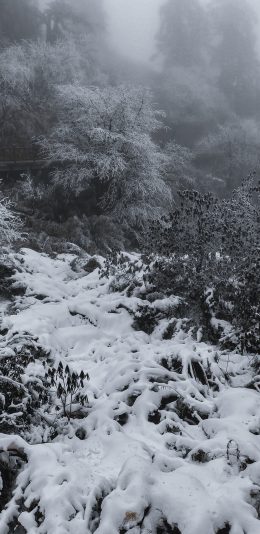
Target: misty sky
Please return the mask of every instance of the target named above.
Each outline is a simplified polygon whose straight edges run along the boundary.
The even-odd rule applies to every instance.
[[[154,38],[159,26],[159,7],[167,0],[103,0],[108,16],[109,31],[113,45],[124,54],[133,59],[146,62],[150,60],[155,50],[155,45]],[[257,13],[260,21],[260,0],[249,0]],[[51,0],[39,0],[42,5],[47,3]],[[260,49],[260,27],[259,29],[259,51]],[[207,3],[211,0],[201,0],[201,2]]]
[[[109,16],[109,27],[112,41],[116,48],[129,57],[133,59],[146,62],[149,61],[155,49],[154,37],[158,28],[159,21],[158,16],[159,9],[165,0],[104,0],[105,5]],[[254,7],[260,18],[260,0],[249,0]],[[260,28],[259,30],[259,48],[260,46]],[[208,2],[211,0],[200,0],[203,2]]]
[[[109,14],[110,26],[110,31],[113,44],[123,53],[136,60],[145,61],[149,60],[154,50],[154,36],[158,27],[158,11],[164,0],[105,0],[106,7]]]

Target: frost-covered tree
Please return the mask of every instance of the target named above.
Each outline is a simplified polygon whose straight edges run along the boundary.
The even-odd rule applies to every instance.
[[[163,106],[167,110],[168,122],[178,143],[193,146],[204,135],[229,121],[234,120],[234,114],[244,119],[258,116],[260,105],[260,72],[257,48],[257,18],[253,10],[250,0],[212,0],[205,2],[198,0],[168,0],[162,4],[160,28],[157,37],[157,49],[161,62],[161,70],[157,90]]]
[[[20,231],[21,223],[18,217],[14,214],[12,210],[12,206],[9,200],[5,198],[0,198],[0,254],[1,252],[1,247],[11,244],[14,241],[18,239],[20,235]]]
[[[211,19],[211,24],[215,32],[215,36],[213,44],[212,62],[217,74],[217,82],[220,89],[226,97],[231,108],[239,115],[244,117],[258,113],[259,103],[260,73],[260,67],[257,52],[257,18],[248,0],[212,0],[209,11]]]
[[[160,26],[157,38],[157,50],[161,68],[157,91],[167,113],[168,123],[178,143],[190,146],[200,137],[202,132],[210,128],[219,111],[225,104],[216,85],[215,74],[212,69],[210,60],[211,50],[211,37],[212,33],[206,8],[199,0],[169,0],[163,4],[161,11]]]
[[[146,251],[159,253],[148,278],[156,291],[177,294],[185,298],[190,310],[198,317],[198,308],[200,307],[199,314],[209,332],[212,331],[211,319],[218,319],[214,323],[215,341],[225,337],[221,324],[223,320],[232,323],[234,337],[232,341],[227,337],[228,346],[233,348],[237,347],[259,353],[260,318],[260,264],[260,223],[259,214],[260,188],[254,175],[245,179],[229,198],[221,199],[209,193],[203,194],[198,191],[179,191],[173,210],[169,217],[153,223],[149,237],[145,236]]]
[[[35,0],[0,0],[0,46],[7,46],[23,40],[38,39],[41,33],[42,15],[39,9],[38,2]]]
[[[161,18],[160,30],[157,36],[158,49],[167,67],[177,66],[186,67],[191,67],[203,60],[205,53],[205,45],[207,38],[208,28],[206,11],[198,0],[168,0],[162,7],[160,12]]]
[[[2,144],[15,143],[19,142],[22,146],[34,136],[42,134],[48,130],[55,120],[55,108],[54,104],[55,86],[62,83],[79,79],[84,76],[83,71],[83,55],[74,41],[69,40],[51,45],[40,41],[36,43],[28,42],[12,46],[4,50],[0,55],[0,115],[1,135],[3,139]]]
[[[101,38],[105,31],[105,12],[103,6],[103,0],[72,0],[52,0],[45,11],[46,29],[46,37],[48,41],[53,42],[61,38],[71,35],[75,36],[80,34],[97,35]]]
[[[193,154],[192,150],[184,146],[179,145],[173,141],[170,141],[165,148],[166,153],[168,157],[168,162],[166,176],[166,180],[170,187],[173,192],[181,188],[189,186],[194,182]]]
[[[122,220],[126,219],[135,225],[139,225],[149,217],[154,217],[168,201],[170,194],[163,178],[163,173],[166,157],[155,143],[152,137],[153,133],[161,128],[161,113],[154,110],[151,94],[145,89],[124,86],[99,88],[95,87],[84,87],[74,84],[59,87],[57,98],[60,120],[58,126],[54,128],[50,137],[43,139],[41,143],[47,157],[58,164],[54,176],[54,183],[72,194],[79,195],[83,192],[90,191],[94,192],[96,206],[104,212],[112,213]]]
[[[106,29],[106,13],[103,4],[103,0],[64,0],[52,0],[47,6],[44,13],[45,17],[45,30],[47,42],[54,44],[61,41],[73,41],[76,45],[81,57],[81,67],[82,71],[88,79],[88,83],[99,83],[101,77],[107,69],[109,54],[109,46]],[[66,82],[71,82],[68,78]]]
[[[204,137],[197,145],[195,151],[196,160],[199,167],[211,173],[214,180],[222,183],[224,188],[230,191],[239,184],[241,175],[246,176],[251,172],[260,170],[260,131],[259,124],[253,120],[248,119],[243,121],[235,120],[224,125],[219,126],[217,130]]]

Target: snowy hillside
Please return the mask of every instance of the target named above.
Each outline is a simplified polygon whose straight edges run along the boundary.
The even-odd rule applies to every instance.
[[[213,346],[197,341],[180,329],[173,339],[164,339],[168,321],[163,314],[151,334],[145,333],[135,320],[141,307],[148,306],[156,312],[177,306],[180,300],[175,296],[151,303],[137,296],[127,296],[126,292],[110,291],[110,279],[100,278],[98,268],[88,274],[73,256],[59,256],[55,259],[26,249],[13,257],[16,267],[15,284],[25,289],[2,313],[0,345],[1,363],[7,358],[12,370],[10,375],[0,377],[2,413],[0,441],[0,463],[12,467],[13,479],[3,478],[1,484],[3,509],[0,516],[0,534],[115,534],[129,532],[133,534],[258,534],[260,530],[260,397],[257,388],[249,387],[252,382],[251,358],[234,353],[223,353]],[[46,369],[52,366],[56,367],[61,363],[79,374],[84,371],[84,391],[88,398],[84,406],[73,407],[71,421],[62,416],[55,393],[52,402],[43,399],[31,419],[26,393],[17,405],[3,396],[3,384],[19,383],[21,391],[28,391],[36,398],[40,387],[47,388],[45,377]],[[22,372],[18,374],[19,354],[25,363]],[[11,424],[17,431],[7,431]]]

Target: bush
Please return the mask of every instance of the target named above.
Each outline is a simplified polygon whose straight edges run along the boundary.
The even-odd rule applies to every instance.
[[[13,213],[12,208],[12,204],[8,199],[4,198],[0,198],[0,247],[11,244],[16,241],[20,238],[20,234],[21,222],[19,218]]]
[[[53,367],[48,367],[46,370],[45,378],[55,397],[54,401],[57,401],[57,407],[59,410],[59,402],[60,404],[63,417],[66,417],[68,421],[70,421],[74,413],[79,407],[83,407],[86,403],[88,399],[85,390],[84,379],[89,380],[89,375],[81,371],[79,374],[71,370],[67,364],[65,369],[61,361],[57,368]]]
[[[215,198],[210,194],[202,194],[196,191],[179,191],[179,200],[172,214],[160,221],[155,221],[150,230],[150,236],[145,249],[150,255],[151,268],[148,273],[148,280],[154,285],[155,291],[163,291],[165,295],[176,294],[185,299],[197,325],[203,326],[208,338],[214,341],[220,340],[231,348],[237,347],[242,351],[259,352],[260,326],[260,254],[259,185],[254,185],[254,177],[248,177],[234,193],[231,198],[222,200]],[[230,323],[234,335],[225,333],[225,321]]]
[[[112,278],[110,282],[110,291],[122,291],[127,290],[127,295],[130,296],[134,290],[142,285],[143,281],[143,261],[137,257],[130,257],[129,255],[113,250],[107,257],[102,269],[100,269],[100,278]]]
[[[0,419],[1,431],[7,434],[17,434],[25,437],[26,433],[33,424],[39,424],[40,420],[38,411],[41,406],[48,403],[48,397],[46,387],[46,382],[42,377],[37,377],[37,380],[30,379],[24,385],[23,380],[26,367],[37,359],[43,356],[42,352],[29,337],[27,341],[23,338],[19,339],[17,335],[13,341],[14,345],[10,342],[15,355],[6,356],[1,359],[1,370],[0,383],[1,387],[0,404]]]

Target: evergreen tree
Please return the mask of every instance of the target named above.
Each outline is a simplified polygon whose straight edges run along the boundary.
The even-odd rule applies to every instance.
[[[0,55],[0,145],[5,146],[12,144],[24,145],[30,143],[32,138],[46,132],[56,120],[55,106],[54,102],[56,93],[55,86],[67,82],[81,79],[82,71],[82,59],[78,49],[73,41],[68,40],[65,42],[61,42],[51,45],[42,41],[36,42],[27,42],[11,46],[3,50]]]
[[[48,41],[53,42],[69,35],[78,36],[83,34],[86,35],[97,35],[100,37],[105,31],[105,17],[102,0],[73,0],[73,3],[69,0],[53,0],[45,12],[46,28],[46,37]]]
[[[236,119],[218,127],[215,131],[202,138],[195,148],[195,160],[198,167],[211,176],[215,183],[221,185],[226,191],[230,192],[239,185],[241,175],[246,176],[256,170],[259,174],[260,164],[260,130],[259,125],[254,119]]]
[[[256,48],[256,16],[247,0],[215,0],[210,9],[212,21],[215,31],[214,48],[212,60],[217,73],[218,85],[220,89],[224,94],[228,101],[228,103],[236,113],[243,116],[254,115],[258,109],[259,105],[260,74],[259,63]]]
[[[165,5],[161,8],[161,23],[159,32],[157,37],[158,45],[158,49],[163,58],[165,66],[170,67],[175,66],[188,67],[192,67],[201,62],[205,55],[205,44],[207,41],[207,19],[206,12],[198,0],[168,0]]]
[[[220,96],[214,86],[212,69],[210,63],[211,30],[209,26],[208,14],[206,9],[199,0],[168,0],[161,9],[161,18],[160,27],[157,37],[157,50],[161,59],[162,71],[158,80],[158,93],[162,102],[163,108],[167,110],[168,123],[174,132],[177,143],[191,146],[209,126],[215,118],[220,104]]]
[[[33,0],[0,0],[0,46],[8,46],[8,45],[25,39],[26,40],[36,39],[41,35],[42,15],[37,5],[37,1]]]

